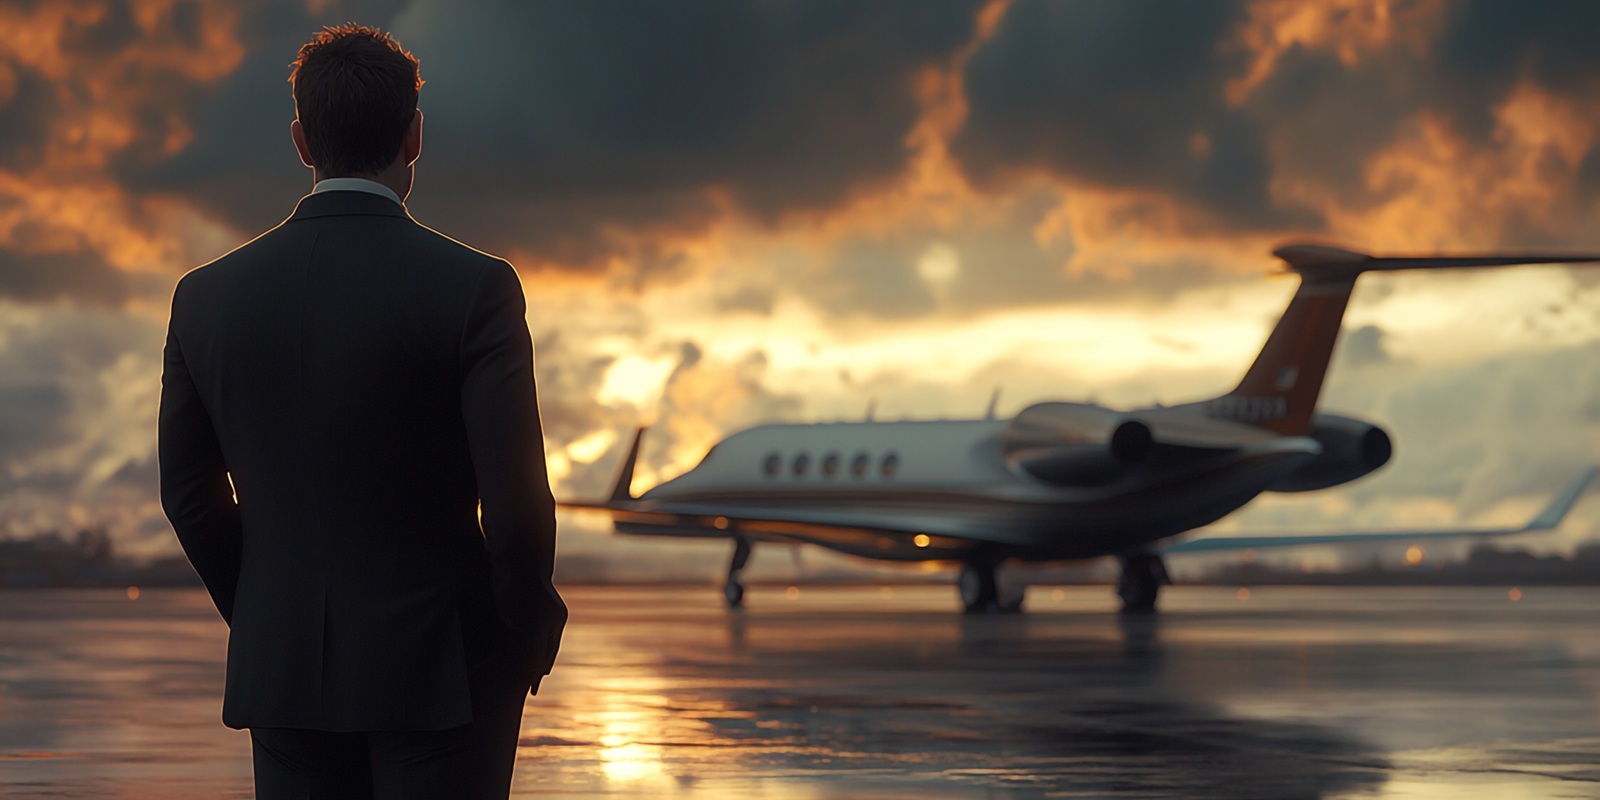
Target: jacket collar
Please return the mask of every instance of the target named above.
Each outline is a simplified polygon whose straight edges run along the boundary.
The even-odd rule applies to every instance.
[[[360,191],[335,190],[308,194],[301,199],[289,219],[290,222],[317,217],[352,215],[374,215],[410,218],[405,209],[388,198],[368,192]]]

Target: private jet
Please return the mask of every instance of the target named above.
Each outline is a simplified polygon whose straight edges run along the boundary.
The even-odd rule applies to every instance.
[[[1379,532],[1333,535],[1257,535],[1174,539],[1223,518],[1264,492],[1310,492],[1350,483],[1386,465],[1392,454],[1391,436],[1371,422],[1317,411],[1317,401],[1356,278],[1366,272],[1596,262],[1600,256],[1499,255],[1439,257],[1378,257],[1320,245],[1292,245],[1273,251],[1301,284],[1238,387],[1217,398],[1179,405],[1120,410],[1085,403],[1041,401],[1006,419],[981,419],[761,425],[731,434],[713,446],[696,467],[635,497],[631,489],[644,428],[635,433],[609,498],[560,505],[609,512],[616,531],[627,534],[730,539],[734,547],[723,590],[728,606],[741,607],[745,592],[741,576],[755,542],[815,545],[850,555],[887,561],[960,563],[959,594],[966,613],[1019,612],[1022,591],[1001,581],[1001,564],[1118,558],[1121,568],[1116,590],[1126,613],[1154,612],[1161,586],[1170,583],[1164,557],[1181,553],[1515,534],[1556,528],[1597,474],[1592,468],[1525,525],[1516,528]]]

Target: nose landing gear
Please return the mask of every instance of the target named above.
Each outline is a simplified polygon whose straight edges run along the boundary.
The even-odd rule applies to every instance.
[[[745,589],[739,577],[740,573],[749,560],[752,550],[749,540],[742,537],[735,537],[735,548],[730,562],[726,581],[723,588],[723,594],[729,609],[738,609],[743,607]]]

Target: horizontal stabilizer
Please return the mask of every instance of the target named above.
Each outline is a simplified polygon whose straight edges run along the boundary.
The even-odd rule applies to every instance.
[[[1543,510],[1525,525],[1515,528],[1380,532],[1343,534],[1261,535],[1199,538],[1160,548],[1164,554],[1250,550],[1296,546],[1343,544],[1509,535],[1552,530],[1558,527],[1585,491],[1600,473],[1600,467],[1591,467],[1580,479],[1555,496]]]
[[[1285,262],[1289,269],[1302,275],[1305,280],[1312,282],[1328,282],[1352,280],[1362,272],[1400,270],[1487,267],[1533,264],[1558,264],[1600,262],[1600,255],[1570,254],[1512,254],[1412,257],[1380,257],[1323,245],[1298,244],[1277,248],[1272,254]]]

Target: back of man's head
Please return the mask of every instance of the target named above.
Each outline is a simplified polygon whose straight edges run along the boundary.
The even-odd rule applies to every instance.
[[[391,165],[399,154],[407,128],[415,113],[421,84],[417,60],[384,31],[349,23],[325,28],[300,48],[290,78],[297,114],[313,164],[323,178],[377,173]]]

